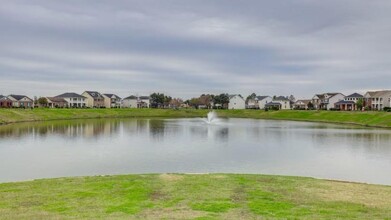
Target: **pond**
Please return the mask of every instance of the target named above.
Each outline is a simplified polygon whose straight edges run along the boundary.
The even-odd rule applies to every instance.
[[[220,119],[217,123],[208,124],[202,119],[109,119],[61,121],[38,123],[24,123],[0,126],[0,182],[71,176],[128,174],[149,173],[240,173],[290,175],[372,183],[391,185],[391,130],[381,129],[373,129],[330,124],[284,121],[241,119]]]

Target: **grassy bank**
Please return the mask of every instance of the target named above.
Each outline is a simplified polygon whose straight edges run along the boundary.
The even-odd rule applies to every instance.
[[[158,109],[36,109],[32,110],[14,109],[0,109],[0,124],[12,123],[16,122],[37,121],[57,120],[72,119],[103,118],[117,118],[140,117],[167,117],[171,118],[194,117],[205,117],[209,110],[180,109],[182,110]],[[320,122],[343,123],[379,127],[386,127],[391,128],[391,113],[385,112],[346,112],[324,111],[295,111],[291,110],[279,111],[270,111],[266,112],[261,110],[218,110],[217,112],[220,117],[254,118],[259,119],[271,119],[286,120],[309,121]]]
[[[387,219],[391,218],[391,187],[385,186],[338,182],[308,178],[255,175],[231,175],[225,174],[199,175],[161,174],[159,175],[135,175],[67,178],[40,180],[25,182],[0,184],[0,218],[5,219],[37,219],[48,218],[53,219],[84,218],[95,219],[99,218],[122,219],[218,219],[289,219],[293,218],[308,219]]]

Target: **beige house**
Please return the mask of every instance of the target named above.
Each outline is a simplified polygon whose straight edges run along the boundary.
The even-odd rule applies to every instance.
[[[391,107],[391,90],[383,90],[381,91],[369,91],[364,95],[364,99],[365,107],[369,108],[371,110],[383,110],[384,107]]]
[[[311,100],[297,100],[293,105],[293,109],[308,110],[308,106],[311,102]]]
[[[264,109],[266,104],[270,102],[272,102],[272,97],[268,96],[257,96],[253,99],[249,99],[247,103],[247,108],[250,109]]]
[[[82,96],[86,97],[86,106],[90,108],[100,108],[105,107],[104,99],[103,95],[98,92],[94,91],[84,91],[86,92],[82,93]]]
[[[118,96],[114,94],[103,94],[104,100],[104,106],[107,108],[120,108],[121,106],[121,98]]]
[[[42,107],[57,108],[66,108],[68,107],[68,103],[64,98],[56,97],[43,97],[47,100],[47,104],[46,106],[42,106]]]
[[[34,101],[30,98],[24,95],[9,95],[7,98],[12,101],[12,107],[21,108],[33,108],[34,106]]]

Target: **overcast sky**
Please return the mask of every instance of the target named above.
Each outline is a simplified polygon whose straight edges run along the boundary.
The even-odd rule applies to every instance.
[[[253,92],[262,95],[294,95],[298,98],[311,98],[314,93],[335,92],[349,93],[391,88],[391,0],[329,0],[325,1],[311,0],[272,1],[252,0],[237,1],[217,0],[125,0],[121,1],[111,0],[0,0],[0,94],[23,94],[31,96],[53,96],[65,92],[81,93],[86,90],[94,90],[104,93],[115,93],[123,97],[132,94],[144,95],[153,92],[164,92],[171,96],[187,98],[204,93],[239,93],[246,96]]]

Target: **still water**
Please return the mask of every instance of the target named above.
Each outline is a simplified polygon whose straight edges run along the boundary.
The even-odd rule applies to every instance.
[[[244,173],[290,175],[384,184],[391,185],[391,130],[373,129],[327,124],[299,122],[243,119],[225,119],[213,124],[207,124],[201,119],[101,119],[99,120],[65,121],[19,124],[0,126],[0,182],[69,176],[116,174],[173,172],[188,173]]]

